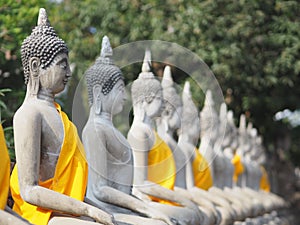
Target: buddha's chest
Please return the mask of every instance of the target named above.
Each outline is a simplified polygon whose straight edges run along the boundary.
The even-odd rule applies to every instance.
[[[62,122],[60,116],[55,109],[51,110],[45,111],[41,129],[42,129],[41,143],[40,170],[40,176],[41,180],[46,180],[53,177],[58,159],[60,153],[64,138],[64,130]]]
[[[113,132],[113,136],[109,134],[109,138],[112,138],[114,135],[114,140],[110,140],[106,142],[106,146],[108,151],[108,153],[107,157],[110,163],[111,162],[113,164],[132,164],[132,152],[128,142],[124,137],[123,135],[119,133],[120,132],[116,130]]]

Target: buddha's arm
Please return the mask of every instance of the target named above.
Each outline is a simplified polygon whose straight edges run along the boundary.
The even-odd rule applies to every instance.
[[[198,209],[196,205],[194,203],[178,193],[163,187],[157,184],[151,182],[147,182],[143,187],[139,187],[139,190],[144,193],[151,196],[170,201],[175,202],[183,206],[193,209],[197,211]]]
[[[137,212],[149,217],[162,220],[166,222],[168,224],[172,224],[172,223],[168,217],[160,212],[150,207],[144,202],[130,195],[124,193],[116,189],[106,186],[104,186],[99,189],[98,188],[99,193],[97,196],[99,200],[103,201],[104,202],[112,204],[129,209],[135,212]]]
[[[190,188],[194,187],[195,183],[194,180],[194,176],[193,172],[192,163],[195,157],[195,147],[185,141],[179,141],[178,144],[179,146],[182,150],[185,156],[186,160],[185,171],[186,169],[186,189],[190,189]]]
[[[209,192],[196,187],[194,187],[189,190],[195,197],[200,198],[204,198],[210,201],[216,205],[221,206],[227,208],[231,208],[230,204],[227,200],[213,194]]]
[[[14,120],[14,132],[16,156],[19,181],[20,191],[23,200],[29,203],[40,207],[73,215],[87,216],[92,218],[99,222],[107,224],[112,224],[112,217],[108,214],[94,207],[65,195],[51,190],[38,185],[39,179],[40,158],[41,146],[41,136],[42,118],[40,114],[29,110],[22,113],[22,115],[15,115]],[[23,119],[25,115],[26,120]]]
[[[196,158],[195,151],[198,151],[195,147],[189,144],[188,146],[187,144],[187,149],[184,149],[184,154],[185,152],[187,162],[186,165],[186,182],[187,188],[188,190],[193,187],[195,186],[194,176],[192,164],[194,159]]]
[[[151,148],[151,146],[149,142],[149,138],[150,134],[146,132],[148,128],[144,125],[142,123],[138,123],[138,124],[133,123],[133,124],[128,134],[128,141],[132,149],[134,158],[134,181],[133,181],[135,186],[139,186],[144,184],[144,181],[146,181],[148,176],[148,153]]]
[[[82,134],[82,139],[86,154],[89,167],[89,182],[91,185],[89,184],[88,188],[92,188],[93,195],[97,198],[99,191],[98,189],[102,187],[107,185],[107,152],[105,144],[105,135],[101,131],[94,128],[95,125],[90,125],[89,127],[85,127]]]
[[[0,210],[0,224],[3,225],[29,225],[29,223],[23,221],[15,216],[14,216],[11,214],[2,210]]]

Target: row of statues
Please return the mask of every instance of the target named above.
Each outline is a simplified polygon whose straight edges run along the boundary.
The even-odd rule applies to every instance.
[[[107,37],[103,38],[101,53],[92,66],[85,72],[90,108],[90,114],[80,139],[75,126],[54,100],[55,95],[63,91],[71,75],[68,58],[68,49],[63,40],[59,38],[50,24],[45,9],[40,9],[38,24],[24,41],[21,50],[27,92],[23,103],[14,116],[13,124],[16,156],[16,164],[9,178],[9,157],[1,167],[1,202],[0,219],[1,224],[73,225],[90,224],[178,224],[182,225],[277,224],[288,224],[277,214],[287,205],[283,199],[270,192],[265,171],[262,167],[266,159],[261,137],[257,136],[257,130],[249,123],[247,128],[245,116],[241,116],[239,129],[235,127],[232,111],[227,111],[225,103],[221,107],[219,116],[215,111],[212,93],[208,91],[203,109],[200,114],[192,99],[189,82],[185,82],[182,97],[178,94],[173,81],[170,67],[166,66],[161,83],[151,71],[151,51],[146,51],[141,72],[133,83],[131,89],[134,119],[126,138],[114,125],[113,117],[122,111],[126,99],[124,78],[120,69],[113,63],[112,56],[113,52]],[[11,194],[14,201],[13,211],[6,206],[9,179]],[[0,149],[1,157],[7,157],[7,151]],[[196,147],[201,137],[200,147]]]

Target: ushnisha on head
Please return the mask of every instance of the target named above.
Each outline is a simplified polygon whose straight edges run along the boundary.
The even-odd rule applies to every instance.
[[[21,54],[22,62],[24,70],[25,84],[27,85],[29,81],[30,71],[29,62],[32,57],[37,57],[40,61],[40,67],[43,69],[47,69],[51,64],[57,55],[64,53],[68,54],[68,49],[64,41],[58,37],[53,27],[51,27],[50,23],[47,16],[45,8],[40,8],[37,26],[33,29],[31,34],[23,41],[21,48]]]
[[[183,105],[182,120],[182,124],[187,126],[188,127],[193,124],[195,124],[195,121],[199,123],[197,123],[198,128],[200,126],[199,117],[199,113],[195,104],[192,99],[192,97],[190,89],[190,84],[187,80],[184,85],[184,87],[182,95]]]
[[[163,78],[161,84],[163,89],[164,105],[165,106],[162,114],[168,116],[172,116],[173,113],[178,109],[182,107],[182,102],[180,96],[178,95],[174,86],[174,82],[172,77],[171,70],[170,66],[166,66],[164,70]]]
[[[149,50],[146,50],[144,59],[142,67],[142,71],[139,75],[137,79],[132,83],[131,92],[132,97],[133,105],[134,106],[139,103],[143,103],[144,102],[148,104],[152,102],[157,95],[160,94],[162,99],[162,88],[160,82],[156,79],[155,79],[154,75],[150,70],[151,58],[151,54]]]
[[[184,85],[184,87],[182,95],[183,107],[181,123],[181,128],[178,133],[187,134],[191,137],[195,138],[195,142],[197,142],[199,138],[200,130],[200,122],[198,109],[193,101],[192,96],[190,89],[190,84],[187,80]]]
[[[212,96],[212,94],[210,90],[207,90],[205,98],[205,101],[204,106],[201,112],[200,113],[200,123],[201,137],[204,137],[202,136],[207,135],[211,137],[213,142],[214,141],[215,141],[218,135],[218,127],[219,119],[217,114],[214,108],[214,102]]]
[[[89,103],[93,105],[93,87],[96,85],[100,85],[102,89],[101,88],[101,92],[106,96],[112,90],[116,83],[120,80],[124,80],[121,70],[116,66],[111,58],[113,54],[113,51],[110,44],[108,37],[104,36],[102,40],[102,46],[100,56],[96,60],[96,61],[85,73],[88,91]]]

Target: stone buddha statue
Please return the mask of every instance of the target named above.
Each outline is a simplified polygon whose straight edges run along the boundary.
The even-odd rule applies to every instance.
[[[90,114],[87,122],[83,130],[83,142],[87,155],[89,170],[88,184],[86,198],[88,202],[113,214],[117,222],[124,222],[132,224],[166,224],[161,221],[146,218],[139,215],[142,215],[163,220],[168,224],[172,224],[168,217],[154,209],[144,202],[132,196],[133,174],[134,170],[132,150],[127,140],[115,127],[113,123],[113,116],[121,112],[126,96],[123,76],[120,69],[114,63],[112,59],[113,52],[108,37],[104,35],[103,39],[101,53],[94,64],[85,72],[90,108]]]
[[[161,114],[161,117],[157,118],[156,121],[158,135],[166,142],[171,149],[174,157],[176,169],[176,173],[175,186],[187,189],[187,183],[186,178],[188,177],[187,173],[192,174],[191,168],[186,168],[187,163],[186,163],[189,156],[185,154],[176,141],[173,137],[174,133],[180,128],[182,108],[182,103],[181,99],[176,90],[174,86],[174,82],[171,74],[171,70],[170,66],[166,66],[164,70],[163,78],[161,82],[163,92],[164,104],[164,108]]]
[[[259,190],[260,186],[260,182],[262,175],[262,171],[261,171],[259,163],[256,161],[256,157],[255,156],[258,149],[257,148],[257,143],[256,145],[257,137],[257,129],[255,128],[250,128],[248,131],[249,139],[251,143],[251,148],[249,152],[247,153],[245,157],[248,158],[251,163],[251,170],[248,169],[247,186],[255,190]]]
[[[238,133],[238,144],[237,151],[236,153],[240,156],[244,167],[244,171],[239,178],[238,183],[237,181],[238,186],[242,187],[246,187],[247,186],[247,182],[248,166],[249,160],[245,158],[246,152],[248,152],[251,146],[250,147],[249,141],[249,137],[247,133],[246,122],[246,118],[244,114],[241,114],[240,119]]]
[[[27,87],[26,98],[15,114],[13,123],[16,158],[16,165],[11,175],[10,186],[14,204],[13,210],[32,223],[41,225],[50,224],[96,224],[93,222],[84,221],[74,216],[84,216],[105,224],[113,224],[112,216],[101,210],[82,201],[85,194],[87,175],[87,163],[83,146],[77,134],[76,128],[54,100],[55,95],[63,91],[71,74],[68,59],[68,49],[63,40],[59,38],[50,24],[45,9],[40,9],[37,26],[33,29],[31,34],[23,41],[21,49],[22,62],[24,69],[25,83]]]
[[[206,94],[204,106],[200,114],[200,118],[201,132],[200,134],[201,138],[200,150],[208,162],[209,163],[213,179],[213,184],[215,187],[222,188],[224,187],[224,179],[226,168],[226,163],[224,160],[224,155],[222,151],[221,146],[220,136],[222,136],[219,129],[220,124],[220,120],[214,108],[214,101],[212,97],[212,93],[209,89]]]
[[[230,131],[231,135],[231,142],[229,146],[224,149],[224,152],[225,156],[229,158],[234,167],[233,182],[233,186],[236,186],[239,177],[244,171],[244,167],[241,161],[241,159],[240,155],[238,155],[236,151],[238,146],[238,132],[234,122],[233,112],[230,109],[227,113],[227,126]]]
[[[176,91],[172,77],[170,67],[166,66],[161,84],[162,84],[165,106],[160,118],[156,120],[158,133],[167,144],[171,147],[174,157],[177,169],[175,186],[174,189],[177,193],[186,197],[197,204],[204,215],[203,216],[202,224],[212,224],[219,220],[217,211],[215,207],[204,199],[203,198],[193,199],[192,194],[193,193],[188,191],[195,186],[202,187],[207,190],[212,184],[212,178],[210,172],[209,166],[196,147],[199,138],[200,126],[198,112],[191,99],[186,92],[189,92],[189,82],[185,86],[183,97],[183,105],[179,96]],[[173,137],[174,133],[181,127],[178,143]],[[181,114],[184,109],[184,115]]]
[[[186,80],[182,94],[182,101],[183,103],[181,121],[181,126],[178,132],[178,146],[185,151],[186,159],[186,168],[190,168],[192,174],[186,173],[187,179],[187,192],[175,186],[175,191],[185,195],[186,197],[195,202],[199,206],[200,210],[206,214],[206,221],[203,221],[203,225],[207,222],[207,224],[220,224],[222,219],[220,214],[216,206],[210,198],[210,193],[206,192],[213,184],[213,182],[208,163],[197,148],[198,141],[200,133],[200,124],[199,113],[192,99],[192,96],[190,90],[190,83]],[[199,189],[202,189],[206,191],[200,191]]]
[[[219,206],[219,210],[222,215],[222,220],[224,217],[225,222],[230,224],[233,220],[242,218],[243,212],[239,208],[239,202],[234,200],[235,198],[224,193],[223,189],[225,185],[225,181],[224,177],[228,176],[228,180],[232,181],[232,173],[231,169],[229,175],[226,175],[226,170],[229,164],[230,170],[232,166],[230,160],[225,156],[223,151],[222,151],[219,131],[225,132],[220,129],[225,129],[218,116],[214,108],[214,102],[212,98],[212,94],[209,90],[207,92],[204,106],[200,114],[200,119],[201,131],[200,135],[201,139],[200,147],[200,151],[208,162],[213,175],[213,187],[210,188],[208,192],[215,203],[215,204]]]
[[[233,142],[234,138],[232,132],[232,127],[228,125],[227,112],[227,107],[225,103],[222,103],[220,107],[219,122],[220,120],[219,127],[220,134],[224,134],[224,136],[220,135],[217,142],[218,144],[214,145],[218,148],[221,148],[221,151],[220,156],[223,161],[224,166],[225,164],[225,169],[223,170],[223,174],[221,175],[222,179],[222,187],[227,187],[231,188],[233,180],[232,180],[234,172],[234,168],[231,162],[231,158],[230,160],[224,153],[225,149],[231,148],[231,143]]]
[[[150,70],[150,64],[151,60],[149,51],[146,51],[141,73],[138,77],[132,84],[131,90],[133,105],[134,120],[128,133],[128,140],[133,150],[134,162],[134,185],[137,190],[152,197],[151,205],[177,220],[181,224],[197,224],[201,223],[198,207],[192,202],[179,194],[174,192],[174,188],[176,175],[176,170],[174,158],[171,149],[155,131],[154,124],[154,120],[161,115],[163,103],[163,92],[162,87],[159,81],[155,79],[154,75]]]
[[[196,147],[198,143],[199,139],[200,131],[200,124],[199,113],[192,99],[192,96],[190,90],[190,83],[186,80],[184,87],[182,95],[183,107],[183,111],[181,119],[181,126],[178,133],[179,133],[178,144],[186,153],[187,159],[192,169],[191,184],[188,188],[194,187],[195,186],[202,189],[207,190],[213,185],[213,182],[209,166],[205,158],[201,155],[200,151]]]

